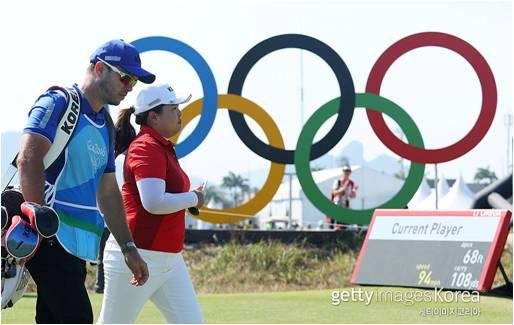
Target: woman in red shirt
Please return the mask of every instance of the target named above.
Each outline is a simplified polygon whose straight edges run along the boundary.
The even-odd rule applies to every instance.
[[[104,253],[105,288],[102,308],[99,323],[133,323],[146,301],[150,299],[160,309],[168,323],[199,323],[203,321],[199,304],[186,266],[181,253],[185,235],[185,209],[191,207],[201,207],[204,201],[203,188],[199,187],[191,191],[189,179],[181,167],[176,157],[174,146],[168,139],[181,130],[181,113],[177,105],[187,102],[191,97],[178,98],[172,88],[167,84],[147,87],[138,94],[135,106],[121,111],[117,121],[116,150],[117,155],[126,151],[123,174],[124,178],[122,193],[126,211],[128,224],[134,239],[128,246],[136,246],[148,265],[150,277],[145,286],[135,287],[130,285],[131,273],[123,261],[123,251],[129,247],[120,247],[112,237],[107,241]],[[129,121],[132,113],[141,128],[138,136]]]

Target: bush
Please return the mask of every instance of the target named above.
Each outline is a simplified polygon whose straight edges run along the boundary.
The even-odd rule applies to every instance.
[[[195,288],[198,293],[221,293],[277,291],[318,289],[335,289],[348,286],[358,256],[358,252],[351,250],[342,242],[332,246],[318,247],[304,243],[286,244],[270,241],[264,241],[254,244],[239,244],[232,242],[225,245],[198,245],[185,247],[184,256]],[[502,256],[502,263],[512,280],[512,241],[510,239]],[[88,264],[88,273],[86,281],[86,286],[89,290],[93,290],[95,281],[96,267]],[[493,287],[505,284],[498,269],[495,278]],[[35,291],[35,286],[31,279],[28,291]]]
[[[323,288],[332,287],[339,287],[347,283],[350,277],[356,257],[354,253],[337,247],[333,248],[319,248],[302,243],[298,244],[284,244],[277,242],[268,242],[264,241],[254,244],[240,245],[232,242],[224,246],[205,246],[186,250],[185,259],[189,266],[191,276],[198,292],[205,293],[251,292]]]

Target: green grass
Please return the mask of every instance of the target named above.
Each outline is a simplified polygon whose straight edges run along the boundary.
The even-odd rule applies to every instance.
[[[314,291],[299,291],[267,293],[221,294],[205,294],[199,296],[200,302],[206,323],[501,323],[512,324],[512,299],[482,296],[479,303],[465,302],[461,299],[457,302],[433,302],[423,301],[410,306],[398,301],[378,302],[374,298],[368,306],[361,302],[344,302],[337,306],[332,305],[331,290],[318,290]],[[34,323],[35,295],[25,297],[14,306],[16,307],[1,311],[1,323]],[[420,310],[427,308],[477,308],[481,311],[479,316],[420,316]],[[153,304],[149,302],[139,316],[137,323],[163,323],[164,319],[160,313]],[[425,290],[402,288],[376,287],[352,287],[357,290],[361,289],[376,294],[386,292],[403,295],[414,292],[427,293]],[[91,297],[95,318],[95,323],[100,310],[102,296],[92,293]],[[350,292],[352,288],[338,289]],[[429,296],[434,298],[433,291],[428,292]]]

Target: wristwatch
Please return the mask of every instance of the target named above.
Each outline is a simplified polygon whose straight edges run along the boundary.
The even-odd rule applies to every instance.
[[[137,248],[134,242],[132,241],[130,241],[125,243],[120,245],[120,246],[122,253],[124,253],[131,248]]]

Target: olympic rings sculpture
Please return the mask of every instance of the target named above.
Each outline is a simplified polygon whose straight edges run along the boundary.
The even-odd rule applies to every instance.
[[[221,210],[202,208],[197,218],[214,223],[233,223],[253,216],[269,203],[279,188],[285,169],[285,164],[294,164],[299,181],[306,196],[319,210],[339,221],[354,224],[368,224],[375,208],[363,210],[346,209],[330,201],[319,189],[313,179],[308,162],[327,153],[342,139],[350,124],[356,107],[365,108],[372,129],[385,146],[398,155],[412,162],[403,187],[388,201],[376,208],[403,208],[411,200],[422,181],[426,163],[437,163],[450,161],[467,153],[481,141],[491,126],[496,111],[497,93],[495,78],[486,60],[472,45],[454,35],[438,32],[423,32],[408,36],[398,41],[385,50],[374,64],[368,77],[365,93],[356,93],[350,72],[342,58],[326,44],[315,38],[298,34],[283,34],[266,39],[253,47],[242,57],[231,75],[227,95],[218,94],[214,76],[205,60],[193,48],[178,40],[160,36],[141,38],[131,43],[141,52],[161,50],[177,54],[191,64],[199,76],[203,87],[204,97],[191,103],[184,108],[182,118],[184,127],[196,116],[200,115],[199,123],[190,135],[178,143],[179,134],[172,139],[177,144],[176,151],[180,159],[195,150],[206,137],[212,126],[219,106],[228,108],[231,122],[237,134],[250,150],[271,162],[271,169],[263,187],[251,200],[237,207]],[[480,114],[472,129],[460,140],[449,146],[437,149],[425,149],[422,137],[415,123],[405,110],[390,100],[380,96],[380,88],[386,72],[397,59],[409,51],[426,46],[436,46],[451,50],[466,59],[478,76],[482,91],[482,102]],[[310,51],[324,60],[334,73],[339,84],[339,95],[319,108],[305,124],[299,136],[295,150],[286,150],[278,127],[264,109],[242,96],[244,81],[253,66],[265,55],[284,48],[296,48]],[[264,143],[253,134],[242,114],[250,116],[261,126],[270,144]],[[407,143],[396,137],[386,125],[382,114],[386,114],[396,121],[407,137]],[[318,129],[327,119],[337,114],[336,121],[325,137],[316,143],[312,143]]]

